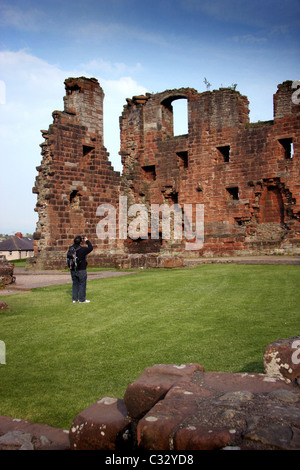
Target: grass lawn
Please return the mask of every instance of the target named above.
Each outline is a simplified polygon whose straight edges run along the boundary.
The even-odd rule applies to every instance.
[[[0,414],[68,429],[77,413],[104,396],[122,397],[128,385],[136,379],[146,367],[161,363],[200,363],[208,370],[231,372],[263,372],[263,353],[266,345],[276,340],[300,334],[300,270],[298,266],[252,266],[219,264],[200,266],[192,269],[152,270],[115,278],[88,281],[87,296],[91,304],[71,304],[71,285],[35,289],[31,292],[2,297],[10,308],[0,312],[0,339],[6,344],[6,364],[0,364]]]

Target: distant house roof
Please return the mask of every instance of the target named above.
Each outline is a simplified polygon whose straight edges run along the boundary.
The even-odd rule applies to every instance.
[[[33,238],[27,237],[12,236],[7,239],[1,242],[0,243],[0,251],[33,251]]]

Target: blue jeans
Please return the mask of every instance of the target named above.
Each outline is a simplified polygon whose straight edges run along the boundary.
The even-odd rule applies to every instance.
[[[72,271],[74,270],[71,271],[71,276],[73,284],[72,289],[72,293],[73,301],[75,301],[79,300],[79,302],[84,302],[86,299],[86,289],[87,275],[87,271],[85,270]]]

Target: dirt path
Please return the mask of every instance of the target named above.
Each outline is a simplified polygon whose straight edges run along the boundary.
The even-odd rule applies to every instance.
[[[8,286],[4,289],[0,291],[0,296],[25,292],[29,291],[33,288],[42,287],[65,284],[72,284],[70,273],[66,272],[52,271],[26,271],[25,268],[15,268],[14,273],[17,282]],[[135,273],[133,272],[100,271],[98,272],[88,272],[88,280],[98,279],[128,275]]]

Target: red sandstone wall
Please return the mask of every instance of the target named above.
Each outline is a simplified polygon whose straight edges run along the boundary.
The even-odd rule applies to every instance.
[[[65,110],[61,112],[57,111],[53,113],[54,120],[48,131],[42,131],[45,141],[42,145],[42,163],[37,169],[39,173],[33,190],[38,196],[36,210],[40,214],[36,232],[34,236],[36,256],[32,261],[39,267],[63,266],[65,262],[65,255],[67,247],[71,245],[76,235],[86,235],[91,241],[95,248],[93,256],[97,255],[97,249],[102,250],[107,246],[117,248],[117,241],[99,240],[96,235],[96,211],[99,204],[108,203],[115,205],[118,200],[118,190],[120,182],[120,174],[114,171],[108,158],[108,154],[103,144],[103,92],[98,83],[95,79],[88,80],[84,78],[66,80]]]
[[[271,252],[277,249],[281,252],[299,252],[299,106],[292,103],[292,82],[286,82],[280,86],[274,98],[275,121],[250,124],[248,118],[248,99],[232,89],[222,89],[200,94],[190,89],[174,90],[129,101],[121,117],[121,150],[125,167],[130,162],[132,185],[129,192],[136,200],[147,204],[154,203],[204,204],[205,218],[205,240],[203,249],[199,252],[190,252],[189,256],[203,254],[233,254],[238,252],[251,253]],[[172,101],[183,97],[188,99],[189,135],[174,137],[172,129]],[[285,139],[292,139],[294,150],[293,158],[287,158],[283,145]],[[178,250],[178,244],[163,242],[161,251]],[[140,124],[136,149],[132,150],[133,131],[138,132],[136,122]],[[226,148],[230,148],[230,158],[225,154]],[[151,172],[145,173],[147,167],[156,176],[151,178]],[[188,160],[184,162],[180,156],[184,155]]]
[[[33,192],[37,194],[37,210],[39,218],[34,238],[36,255],[31,262],[37,267],[63,266],[65,252],[76,234],[87,234],[95,247],[89,262],[96,264],[132,254],[150,253],[171,256],[178,254],[191,257],[242,253],[247,254],[272,253],[299,253],[300,228],[299,223],[300,196],[299,171],[299,105],[292,102],[292,82],[283,82],[274,96],[274,120],[267,122],[249,123],[248,99],[237,91],[225,88],[200,94],[194,89],[184,88],[151,95],[138,96],[128,99],[120,119],[122,176],[113,170],[103,143],[103,105],[104,93],[96,79],[67,78],[63,112],[55,111],[53,123],[47,131],[42,131],[45,141],[41,146],[42,160]],[[147,240],[117,239],[100,240],[95,233],[99,219],[96,214],[98,205],[105,203],[118,207],[119,195],[127,196],[129,205],[140,202],[150,208],[153,203],[204,205],[204,245],[201,250],[185,252],[184,240],[169,239],[152,240],[150,222]],[[183,98],[188,102],[188,135],[173,136],[173,101]],[[293,155],[289,154],[290,142],[293,142]]]

